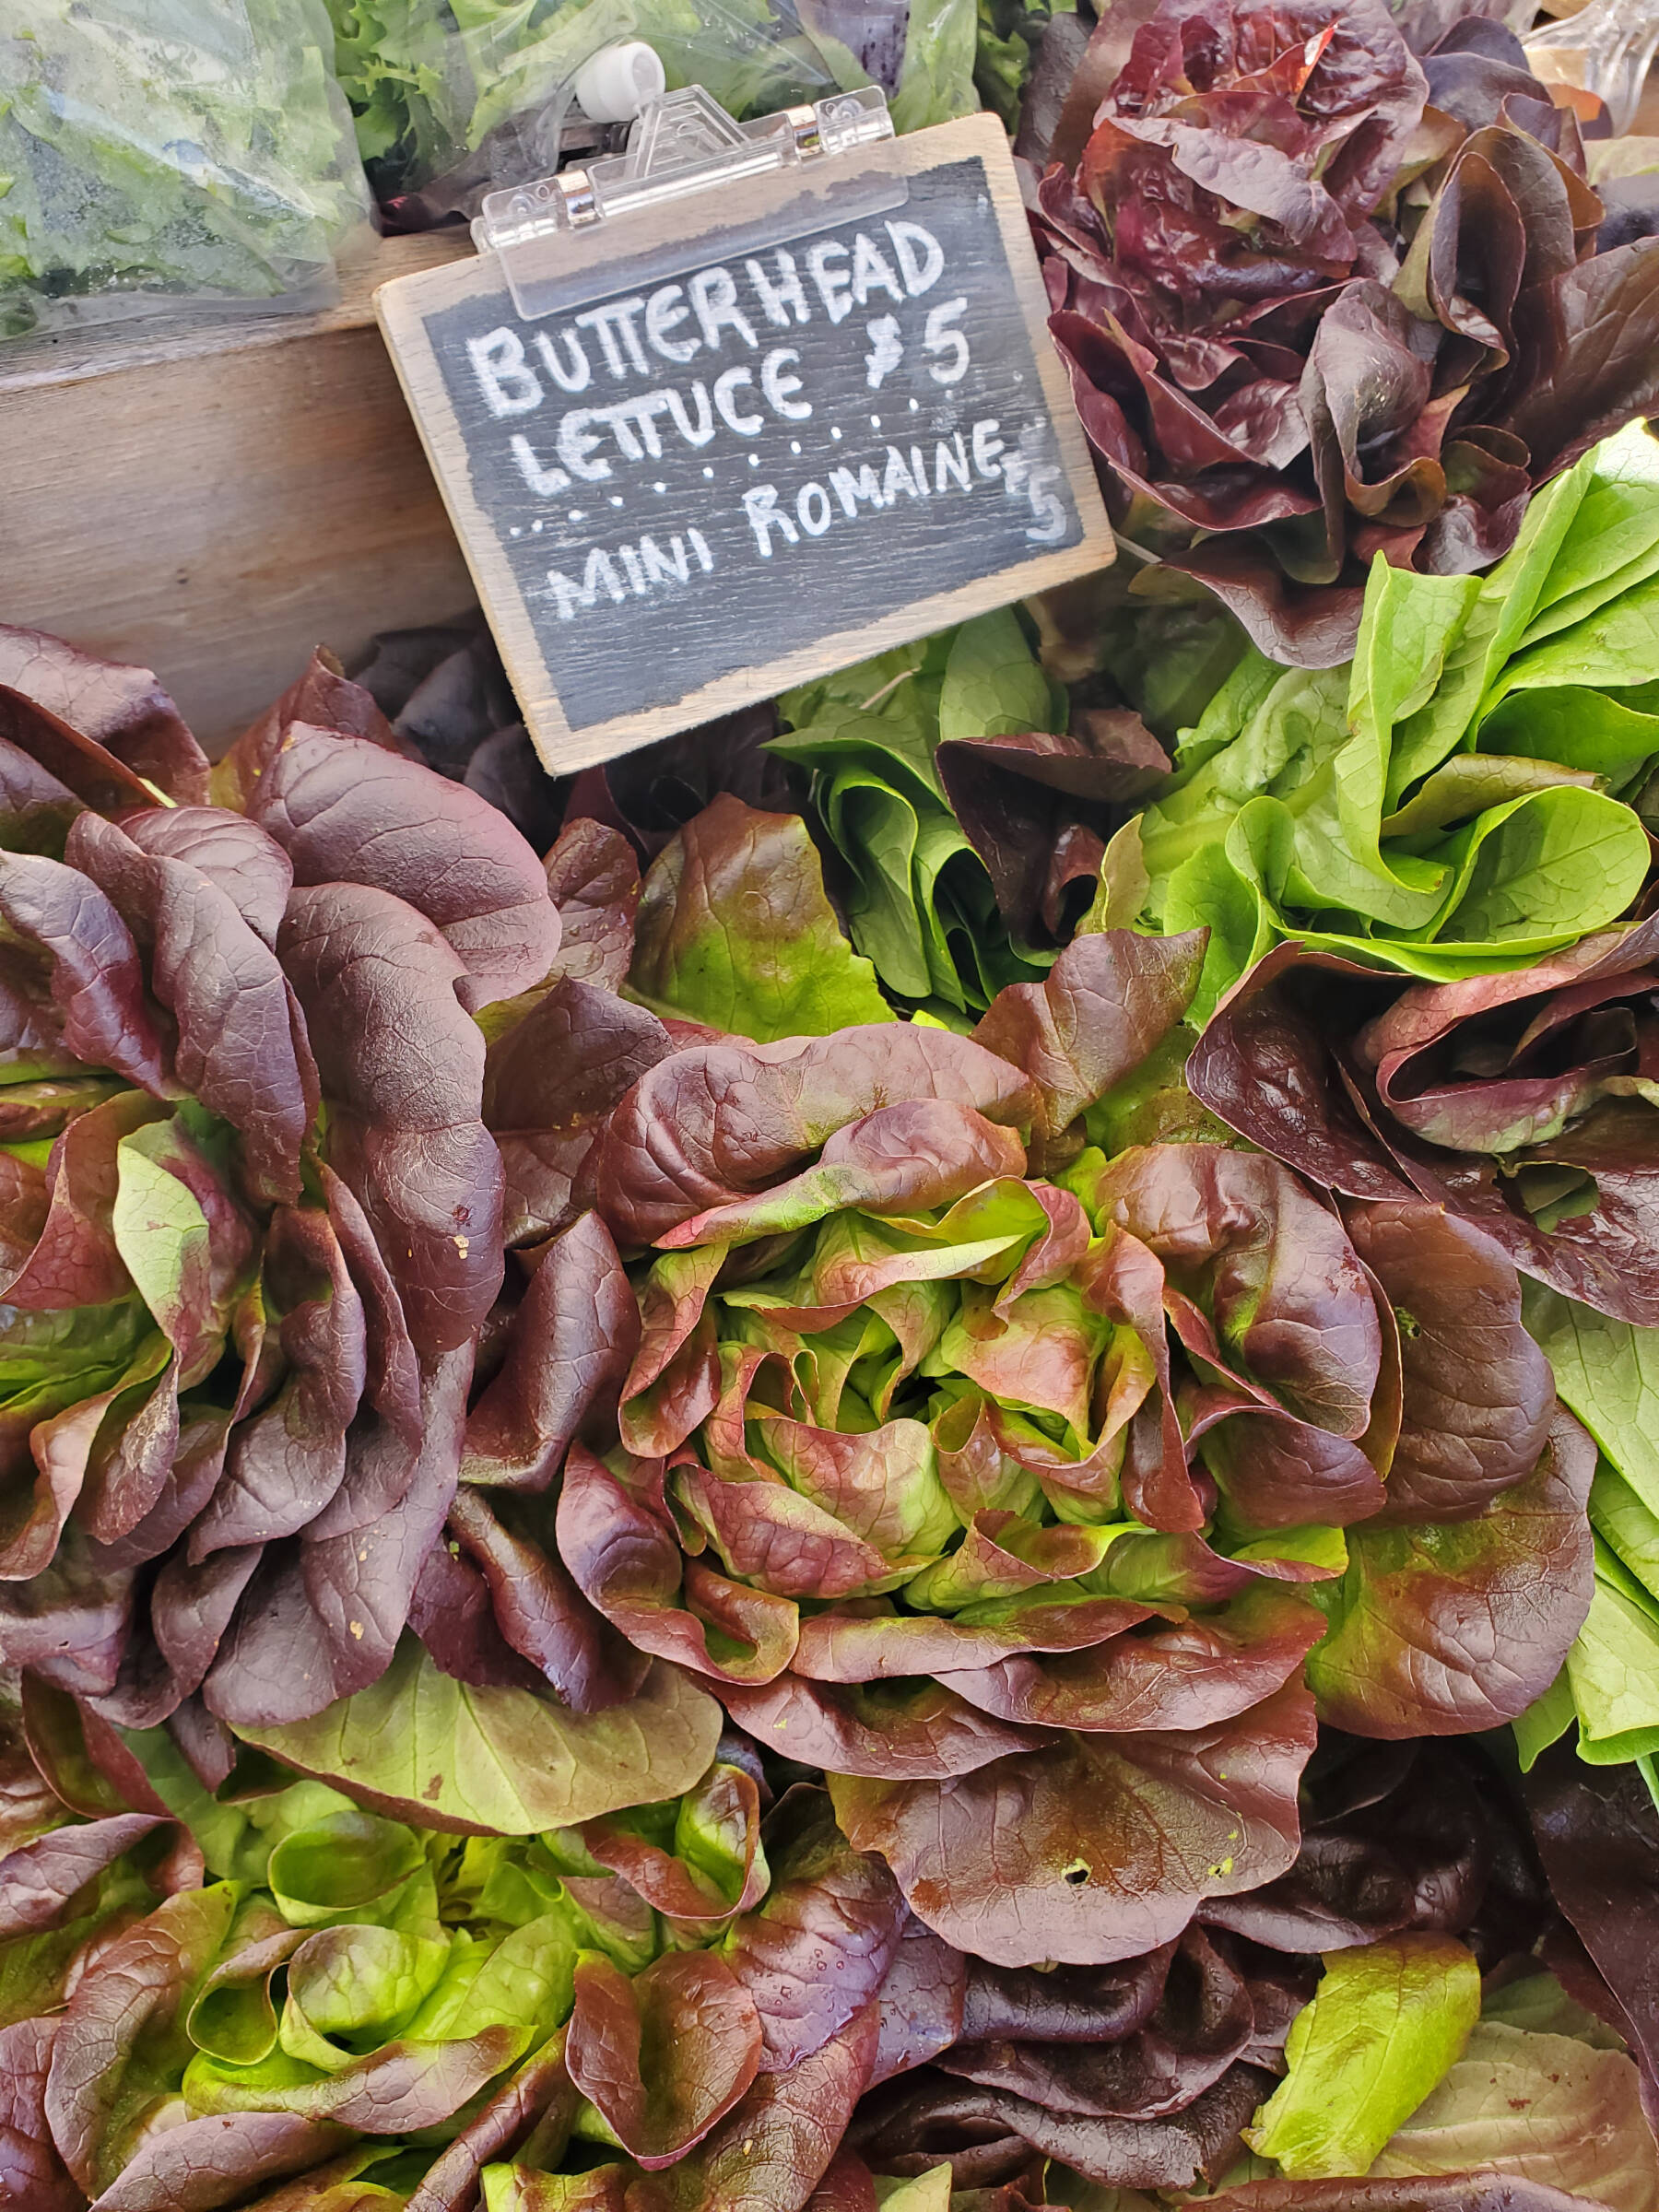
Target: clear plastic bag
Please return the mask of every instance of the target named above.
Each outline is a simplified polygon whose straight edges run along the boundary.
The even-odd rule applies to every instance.
[[[334,249],[347,231],[367,220],[371,204],[344,98],[333,76],[331,28],[323,0],[0,0],[0,336],[150,312],[176,303],[252,310],[322,305],[335,292]]]
[[[699,82],[740,120],[875,81],[888,89],[896,127],[905,131],[972,112],[977,0],[328,0],[336,26],[336,67],[358,118],[359,141],[383,199],[422,192],[433,180],[459,172],[503,185],[555,165],[560,95],[583,62],[606,45],[635,39],[653,46],[664,64],[670,89]]]

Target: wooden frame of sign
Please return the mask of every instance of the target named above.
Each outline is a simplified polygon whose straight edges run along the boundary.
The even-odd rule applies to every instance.
[[[1114,545],[1063,367],[1047,337],[1045,299],[1005,133],[983,113],[889,141],[602,223],[558,241],[572,280],[572,306],[521,321],[496,253],[382,287],[375,310],[532,737],[551,773],[587,766],[1109,564]],[[904,180],[884,214],[839,214],[836,187],[851,170]],[[789,194],[795,219],[769,240],[766,215]],[[800,221],[802,182],[823,198],[822,220]]]

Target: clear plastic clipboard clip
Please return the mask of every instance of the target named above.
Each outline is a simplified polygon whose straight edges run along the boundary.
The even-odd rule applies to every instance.
[[[855,158],[895,135],[882,88],[865,87],[739,124],[700,85],[652,100],[633,121],[625,153],[487,195],[471,229],[478,251],[496,254],[520,318],[534,320],[658,276],[671,275],[704,257],[706,241],[694,218],[668,238],[639,218],[704,192],[721,192],[719,253],[727,254],[768,243],[782,243],[831,223],[889,211],[909,199],[908,181]]]

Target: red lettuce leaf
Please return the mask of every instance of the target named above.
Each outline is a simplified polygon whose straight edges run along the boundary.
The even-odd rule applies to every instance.
[[[32,2212],[80,2212],[86,2199],[58,2156],[47,2124],[44,2108],[45,2088],[58,2021],[49,2016],[20,2020],[0,2028],[0,2199]]]
[[[300,1191],[300,1152],[316,1109],[316,1077],[304,1030],[276,954],[243,919],[234,900],[215,880],[187,862],[143,851],[116,826],[87,812],[73,826],[66,847],[68,860],[111,898],[148,957],[149,982],[175,1025],[171,1068],[176,1082],[238,1129],[250,1188],[262,1199],[293,1202]]]
[[[753,2082],[761,2054],[761,2021],[752,1996],[719,1953],[696,1950],[666,1953],[630,1980],[611,1960],[590,1953],[576,1968],[574,2008],[568,2031],[566,2061],[575,2085],[591,2100],[624,2147],[648,2171],[672,2165],[729,2112]]]
[[[524,1531],[515,1526],[512,1500],[501,1499],[500,1518],[488,1493],[463,1484],[450,1509],[449,1525],[464,1554],[477,1563],[489,1587],[496,1623],[510,1648],[530,1662],[574,1712],[597,1712],[624,1701],[637,1689],[650,1665],[649,1656],[624,1639],[575,1587],[551,1540],[551,1511],[533,1508],[534,1524]]]
[[[1362,1525],[1349,1531],[1349,1566],[1342,1581],[1321,1589],[1330,1626],[1308,1661],[1308,1680],[1318,1695],[1322,1719],[1361,1735],[1399,1737],[1474,1732],[1512,1720],[1552,1684],[1590,1606],[1593,1570],[1592,1538],[1584,1510],[1596,1457],[1594,1442],[1569,1415],[1557,1409],[1536,1469],[1472,1519],[1397,1526]]]
[[[700,1046],[675,1053],[637,1081],[612,1113],[588,1162],[587,1182],[618,1241],[631,1245],[653,1242],[700,1213],[733,1203],[774,1182],[819,1149],[833,1134],[890,1100],[929,1100],[969,1108],[1001,1126],[1030,1124],[1035,1096],[1027,1079],[999,1056],[949,1032],[895,1024],[843,1030],[828,1038],[788,1039],[775,1044]]]
[[[1042,1740],[1030,1730],[999,1724],[943,1682],[915,1681],[841,1685],[810,1681],[791,1671],[764,1685],[721,1684],[719,1694],[731,1716],[769,1748],[804,1766],[888,1780],[933,1779],[966,1772]]]
[[[582,1824],[582,1840],[589,1854],[627,1881],[653,1909],[670,1918],[704,1924],[729,1920],[735,1912],[749,1912],[766,1893],[770,1869],[760,1841],[760,1786],[749,1772],[723,1761],[717,1762],[686,1805],[702,1838],[712,1833],[732,1861],[742,1863],[742,1883],[731,1896],[703,1865],[665,1850],[629,1826],[625,1817],[593,1819]]]
[[[463,1481],[535,1493],[548,1488],[572,1439],[586,1422],[608,1423],[640,1338],[639,1311],[611,1239],[596,1214],[585,1214],[550,1242],[512,1321],[503,1363],[469,1411],[462,1466]]]
[[[893,1960],[906,1911],[897,1885],[880,1858],[853,1852],[837,1828],[828,1797],[815,1789],[789,1792],[767,1825],[766,1842],[772,1880],[762,1904],[735,1923],[726,1941],[724,1957],[758,2007],[762,2043],[761,2072],[789,2072],[841,2031],[880,1987]]]
[[[181,2072],[191,2049],[184,2032],[184,2015],[229,1930],[236,1901],[235,1888],[224,1883],[169,1898],[153,1912],[102,1948],[93,1969],[82,1977],[58,2026],[46,2088],[45,2110],[58,2152],[76,2179],[94,2197],[118,2177],[149,2117],[163,2100],[170,2058]]]
[[[559,970],[563,978],[614,993],[626,982],[633,953],[634,925],[641,892],[640,871],[632,845],[620,830],[581,816],[568,819],[544,864],[547,887],[561,921]]]
[[[614,1473],[582,1445],[574,1444],[568,1456],[557,1510],[558,1551],[588,1600],[638,1648],[721,1681],[768,1682],[782,1672],[795,1647],[798,1618],[794,1603],[730,1581],[699,1559],[685,1557],[662,1489],[661,1469],[637,1465],[628,1479]]]
[[[749,2212],[759,2204],[769,2212],[802,2212],[834,2156],[873,2065],[878,2033],[878,2002],[873,1999],[814,2053],[790,2070],[762,2073],[731,2112],[691,2153],[649,2183],[637,2183],[629,2193],[629,2212]]]
[[[1039,1100],[1034,1129],[1044,1138],[1056,1139],[1074,1119],[1141,1063],[1180,1018],[1197,983],[1204,948],[1203,932],[1154,939],[1117,930],[1078,937],[1063,951],[1041,983],[1011,984],[999,993],[973,1033],[976,1041],[1029,1075]]]
[[[1249,1889],[1286,1870],[1296,1856],[1298,1779],[1313,1744],[1312,1702],[1300,1688],[1288,1688],[1241,1717],[1191,1733],[1069,1736],[1058,1747],[1014,1756],[943,1784],[830,1778],[838,1815],[853,1843],[886,1855],[913,1912],[948,1940],[996,1963],[1018,1967],[1046,1960],[1105,1963],[1155,1947],[1181,1932],[1205,1898]]]
[[[1241,1596],[1220,1614],[1127,1633],[1088,1649],[1061,1655],[1011,1657],[980,1672],[944,1675],[941,1683],[971,1704],[1008,1721],[1041,1726],[1113,1733],[1203,1727],[1237,1717],[1298,1676],[1307,1652],[1324,1630],[1318,1608],[1287,1590],[1260,1587]]]
[[[321,1208],[280,1206],[274,1214],[265,1241],[264,1291],[268,1312],[281,1316],[278,1334],[288,1371],[276,1396],[237,1425],[231,1435],[224,1477],[191,1532],[189,1557],[194,1566],[215,1551],[292,1535],[308,1526],[336,1492],[346,1471],[347,1431],[367,1380],[365,1312],[328,1214]]]
[[[1387,1502],[1378,1523],[1451,1521],[1470,1517],[1531,1474],[1545,1446],[1554,1408],[1554,1387],[1548,1363],[1522,1324],[1520,1285],[1512,1264],[1490,1239],[1434,1207],[1414,1200],[1351,1204],[1342,1217],[1355,1248],[1381,1282],[1397,1322],[1402,1369],[1402,1424],[1387,1473]]]
[[[524,991],[546,976],[559,949],[559,925],[541,865],[517,830],[488,802],[371,741],[294,724],[251,792],[247,812],[288,852],[298,885],[317,886],[347,879],[371,886],[418,910],[438,928],[461,964],[456,994],[470,1012]]]
[[[398,1442],[390,1456],[402,1483],[376,1514],[344,1534],[292,1539],[266,1548],[203,1687],[207,1710],[236,1730],[308,1718],[340,1698],[378,1680],[390,1665],[406,1623],[423,1560],[441,1529],[455,1493],[473,1349],[469,1346],[439,1360],[423,1385],[423,1439],[417,1455]]]
[[[228,896],[255,934],[274,950],[285,904],[293,882],[292,865],[281,846],[245,817],[218,806],[152,806],[123,816],[116,826],[148,855],[185,862],[204,875]]]
[[[179,805],[197,804],[207,799],[208,761],[150,669],[105,660],[41,632],[0,627],[0,685],[30,700],[109,753],[121,767],[151,782]]]
[[[565,976],[520,1020],[489,1044],[485,1065],[483,1116],[501,1152],[505,1171],[504,1240],[515,1245],[559,1232],[578,1209],[573,1191],[607,1116],[630,1088],[673,1050],[668,1033],[653,1015],[589,982]]]
[[[317,1045],[324,1094],[329,1103],[328,1151],[331,1163],[362,1206],[398,1287],[411,1339],[424,1359],[453,1349],[470,1337],[489,1310],[501,1278],[500,1156],[480,1118],[484,1041],[453,995],[464,966],[432,924],[402,900],[381,889],[351,883],[295,889],[283,922],[279,951]]]
[[[24,944],[39,949],[64,1050],[88,1067],[111,1069],[158,1097],[178,1096],[181,1088],[171,1077],[167,1046],[145,985],[143,971],[131,933],[112,900],[80,869],[34,854],[7,853],[0,857],[0,916]]]
[[[880,2035],[869,2082],[873,2086],[925,2064],[961,2035],[971,1963],[908,1912],[880,1994]]]

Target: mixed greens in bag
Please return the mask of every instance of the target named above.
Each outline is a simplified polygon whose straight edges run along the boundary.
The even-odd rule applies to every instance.
[[[974,111],[975,0],[327,0],[336,27],[336,70],[356,114],[359,147],[383,200],[412,192],[465,165],[493,137],[509,159],[519,159],[529,120],[545,111],[588,57],[612,42],[638,39],[653,47],[664,64],[670,88],[699,82],[740,120],[877,80],[888,88],[897,128],[907,131]],[[539,164],[549,167],[557,147],[541,147]],[[511,182],[504,163],[496,163],[495,182]]]
[[[0,0],[0,335],[154,310],[159,299],[290,306],[317,303],[333,284],[335,246],[369,206],[342,97],[329,69],[329,25],[321,0]]]

